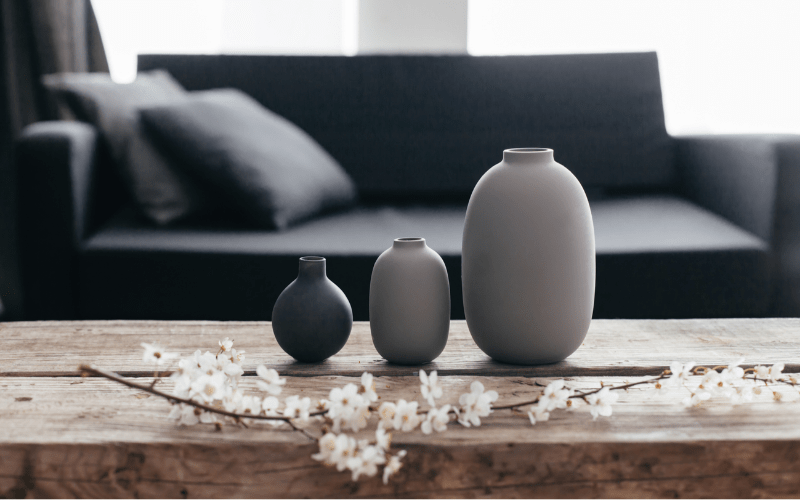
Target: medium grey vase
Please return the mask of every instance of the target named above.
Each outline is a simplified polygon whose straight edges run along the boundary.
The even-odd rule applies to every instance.
[[[353,319],[351,306],[345,294],[332,282],[326,277],[326,261],[323,257],[309,256],[300,258],[298,276],[278,297],[272,312],[272,327],[277,342],[286,353],[301,362],[320,362],[339,352],[348,340],[352,327]]]
[[[496,361],[530,365],[558,362],[571,354],[582,344],[590,324],[593,310],[595,283],[595,244],[592,217],[586,195],[580,183],[568,169],[555,162],[551,148],[505,149],[502,162],[489,169],[477,183],[468,205],[462,241],[462,279],[465,314],[470,333],[478,346]]]
[[[394,240],[393,246],[382,253],[375,263],[371,277],[369,302],[370,326],[374,346],[380,355],[391,363],[410,365],[430,362],[441,354],[447,342],[450,319],[450,292],[447,271],[441,257],[427,246],[424,238],[399,238]]]

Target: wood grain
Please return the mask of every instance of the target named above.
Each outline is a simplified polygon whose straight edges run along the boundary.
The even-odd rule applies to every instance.
[[[368,322],[355,323],[349,342],[340,353],[320,364],[299,364],[279,349],[268,322],[147,321],[88,321],[84,322],[34,322],[0,323],[0,376],[76,376],[78,363],[94,364],[101,368],[112,368],[125,376],[146,376],[152,373],[140,360],[141,342],[159,342],[170,350],[186,355],[199,348],[213,350],[221,338],[232,337],[237,346],[247,351],[246,373],[252,374],[258,364],[263,363],[291,376],[357,375],[365,371],[380,375],[410,376],[420,368],[391,365],[381,358],[373,347]],[[550,365],[527,367],[495,363],[477,348],[464,321],[453,321],[447,346],[443,354],[432,363],[420,367],[427,370],[437,369],[441,375],[525,376],[530,377],[565,376],[637,376],[658,374],[673,361],[695,361],[701,364],[728,362],[744,356],[747,365],[786,362],[786,372],[800,372],[800,318],[775,319],[639,320],[594,320],[582,346],[565,361]]]
[[[773,403],[767,393],[753,403],[736,407],[711,401],[705,409],[685,409],[678,404],[684,393],[657,395],[643,388],[622,393],[613,418],[592,420],[585,407],[553,414],[550,421],[532,427],[525,416],[497,410],[479,429],[466,429],[455,423],[443,434],[395,433],[394,448],[409,450],[404,468],[387,487],[376,477],[353,483],[348,474],[321,466],[309,457],[317,447],[301,434],[254,425],[248,429],[229,427],[220,432],[207,425],[181,429],[165,418],[169,404],[102,379],[40,378],[17,377],[2,379],[0,390],[0,496],[115,497],[529,497],[719,497],[794,496],[800,489],[800,405],[797,390],[785,386],[778,389],[786,395],[784,403]],[[496,377],[481,379],[500,394],[500,402],[526,400],[542,389],[530,378]],[[356,380],[344,377],[290,378],[285,392],[303,394],[315,399],[326,395],[330,388]],[[384,400],[419,394],[417,377],[380,377],[377,386]],[[453,402],[473,378],[444,377],[445,400]],[[601,380],[583,377],[569,382],[576,388],[597,387]],[[624,379],[602,378],[605,383],[621,383]],[[319,424],[311,423],[308,429],[319,433]],[[254,389],[252,380],[245,380],[246,390]]]
[[[218,432],[210,424],[182,429],[166,418],[170,405],[162,400],[104,379],[76,377],[78,363],[89,363],[149,382],[150,370],[142,364],[140,342],[156,341],[185,355],[198,348],[213,350],[220,338],[231,337],[246,351],[248,374],[261,362],[277,368],[289,379],[284,393],[319,399],[366,371],[374,372],[378,391],[384,400],[419,398],[418,367],[393,366],[381,360],[372,346],[368,324],[358,322],[344,351],[321,365],[295,364],[276,344],[268,323],[95,321],[81,322],[0,323],[0,497],[512,497],[800,497],[800,393],[790,386],[776,386],[784,400],[775,403],[767,390],[753,402],[737,406],[712,400],[700,408],[684,409],[679,403],[689,392],[660,395],[640,386],[622,393],[611,418],[592,419],[586,407],[552,414],[550,421],[531,426],[526,415],[498,410],[477,429],[451,424],[443,434],[395,433],[393,447],[408,450],[404,468],[386,487],[378,477],[352,482],[349,474],[325,467],[309,458],[317,446],[302,434],[255,423],[248,428],[229,426]],[[498,404],[531,400],[552,377],[565,377],[573,388],[597,388],[601,382],[617,384],[660,373],[672,360],[715,364],[746,356],[747,365],[786,362],[788,371],[800,372],[800,320],[794,319],[740,320],[595,320],[583,346],[566,361],[550,366],[524,367],[494,363],[474,345],[464,322],[452,322],[450,341],[443,355],[424,369],[438,369],[445,392],[442,403],[455,403],[476,376],[501,395]],[[243,377],[245,390],[254,390],[254,377]],[[307,431],[321,434],[320,422],[311,422]]]

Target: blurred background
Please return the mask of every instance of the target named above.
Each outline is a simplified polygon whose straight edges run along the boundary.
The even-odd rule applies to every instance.
[[[349,55],[385,53],[462,53],[476,56],[654,51],[658,53],[667,129],[670,134],[800,133],[800,2],[791,0],[560,0],[290,0],[91,0],[111,78],[121,84],[135,79],[138,54],[288,54]],[[40,117],[25,118],[9,99],[19,81],[9,77],[12,67],[25,49],[14,34],[25,29],[16,0],[2,0],[3,64],[0,145],[0,319],[14,319],[20,317],[21,301],[16,243],[14,175],[10,164],[10,143],[20,128]],[[65,14],[91,24],[77,2],[41,2],[53,12],[63,9]],[[43,68],[42,72],[92,69],[90,60],[81,67]],[[61,34],[65,45],[75,42],[67,27]]]
[[[800,2],[787,0],[565,0],[559,2],[535,0],[378,1],[340,0],[93,0],[112,77],[122,83],[135,78],[137,54],[299,54],[354,55],[358,53],[468,53],[475,56],[658,51],[667,128],[671,134],[722,133],[800,132],[800,29]]]

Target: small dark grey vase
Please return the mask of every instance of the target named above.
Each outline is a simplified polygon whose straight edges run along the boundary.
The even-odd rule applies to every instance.
[[[326,261],[323,257],[309,256],[300,258],[298,276],[278,297],[272,313],[272,326],[277,342],[286,353],[301,362],[320,362],[339,352],[348,340],[352,328],[353,318],[350,303],[342,290],[326,277]]]

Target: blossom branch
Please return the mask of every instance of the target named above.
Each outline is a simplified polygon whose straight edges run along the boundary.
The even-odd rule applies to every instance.
[[[636,386],[655,383],[668,377],[670,373],[669,370],[665,370],[662,374],[654,378],[630,383],[619,386],[605,386],[595,389],[583,392],[576,393],[569,396],[570,399],[584,399],[589,395],[598,393],[605,388],[612,390],[624,390]],[[496,406],[492,406],[492,410],[517,410],[525,406],[533,405],[538,403],[541,397],[539,396],[532,400],[518,403]]]
[[[192,406],[208,412],[226,416],[232,418],[238,422],[244,419],[281,421],[286,422],[296,430],[301,430],[292,423],[290,417],[282,416],[259,415],[253,414],[243,414],[227,411],[223,409],[211,406],[188,399],[175,396],[161,391],[151,386],[136,383],[126,379],[113,372],[109,372],[87,365],[80,365],[79,368],[83,376],[93,375],[105,378],[119,383],[163,398],[175,403],[180,403]],[[316,416],[326,414],[328,410],[319,410],[321,411],[310,412],[308,416]]]

